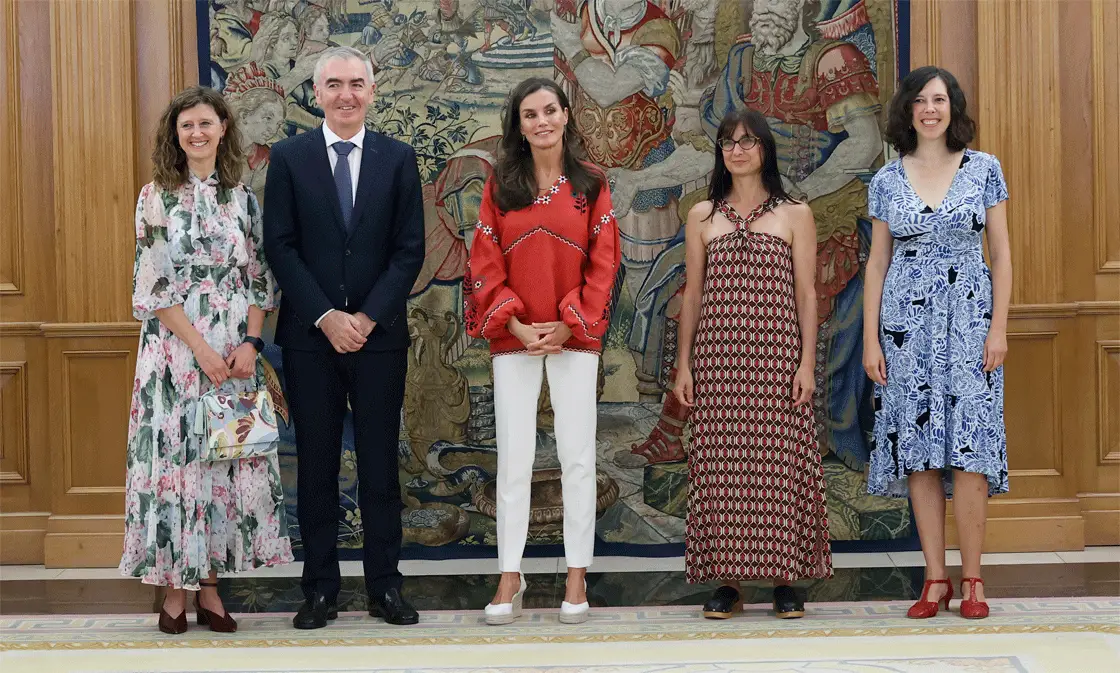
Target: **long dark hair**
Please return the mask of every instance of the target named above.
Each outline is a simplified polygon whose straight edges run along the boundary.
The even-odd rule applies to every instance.
[[[928,83],[937,77],[944,82],[949,95],[950,109],[950,119],[945,139],[948,149],[953,152],[964,150],[975,137],[976,123],[968,116],[966,97],[955,76],[947,70],[934,66],[924,66],[911,72],[903,79],[890,103],[885,135],[888,141],[900,155],[906,156],[917,149],[917,135],[913,125],[913,102]]]
[[[732,188],[732,177],[723,158],[723,152],[719,146],[720,140],[732,138],[737,128],[743,127],[746,132],[758,139],[762,154],[761,180],[769,195],[789,201],[795,200],[784,189],[778,167],[776,145],[774,138],[766,119],[761,113],[750,109],[737,109],[725,116],[718,128],[715,143],[715,165],[709,187],[708,198],[713,204],[727,197]]]
[[[497,162],[494,173],[494,200],[499,209],[504,212],[525,208],[533,203],[539,190],[536,180],[531,151],[521,132],[520,106],[526,97],[541,90],[548,90],[555,94],[562,108],[570,111],[570,105],[566,95],[554,81],[545,78],[535,77],[524,80],[511,91],[502,119],[503,134],[498,150]],[[596,200],[605,177],[582,161],[582,146],[573,121],[570,119],[563,132],[563,170],[574,190],[586,196],[591,204]]]
[[[155,145],[152,155],[154,183],[164,190],[173,190],[188,181],[187,156],[179,144],[177,122],[181,112],[199,105],[206,105],[212,108],[220,120],[226,123],[225,133],[218,146],[215,168],[220,186],[227,190],[236,187],[240,180],[243,153],[237,120],[223,96],[213,89],[207,87],[196,86],[186,89],[174,97],[161,116],[156,134]]]

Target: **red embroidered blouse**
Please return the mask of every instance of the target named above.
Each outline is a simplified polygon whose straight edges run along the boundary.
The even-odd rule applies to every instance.
[[[572,330],[572,337],[562,346],[566,350],[601,352],[601,340],[609,324],[610,302],[621,258],[618,228],[605,182],[593,206],[584,194],[576,194],[564,175],[549,190],[524,209],[502,213],[498,210],[492,194],[493,180],[488,180],[483,192],[479,217],[464,278],[464,313],[467,332],[472,336],[489,340],[492,355],[526,352],[524,344],[507,329],[506,323],[515,315],[523,324],[562,321]]]

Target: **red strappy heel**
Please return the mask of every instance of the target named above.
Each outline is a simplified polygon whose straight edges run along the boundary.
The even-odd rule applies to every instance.
[[[919,601],[912,605],[908,611],[907,616],[913,619],[924,619],[933,617],[937,615],[939,610],[939,603],[943,604],[945,610],[949,610],[949,603],[953,596],[953,587],[948,578],[936,580],[926,580],[924,584],[922,593]],[[936,584],[943,584],[947,586],[947,593],[937,602],[932,602],[927,599],[930,588]]]
[[[984,601],[976,600],[976,583],[983,584],[983,580],[979,578],[962,578],[961,587],[961,594],[963,599],[960,608],[960,613],[962,617],[969,619],[982,619],[989,617],[989,605]],[[970,588],[967,597],[965,597],[964,583],[968,583]]]

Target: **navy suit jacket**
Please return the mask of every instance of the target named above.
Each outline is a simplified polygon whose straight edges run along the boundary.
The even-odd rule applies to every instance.
[[[334,351],[327,337],[313,324],[330,308],[351,313],[363,312],[377,323],[362,350],[381,351],[408,348],[410,341],[405,315],[406,301],[424,260],[424,214],[422,190],[413,147],[366,129],[350,234],[345,227],[321,128],[279,141],[272,147],[267,177],[263,221],[265,253],[282,292],[275,342],[283,348],[307,351]]]

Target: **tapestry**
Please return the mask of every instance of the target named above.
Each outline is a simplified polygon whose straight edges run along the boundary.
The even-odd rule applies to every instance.
[[[484,184],[494,167],[502,107],[511,88],[530,75],[554,78],[566,91],[589,158],[606,171],[622,237],[623,263],[600,371],[597,479],[597,554],[675,555],[683,552],[687,482],[688,427],[685,411],[666,393],[671,386],[684,274],[684,219],[691,206],[705,198],[718,124],[726,112],[747,106],[768,116],[777,141],[779,165],[787,188],[808,199],[817,220],[819,335],[814,406],[826,479],[830,535],[845,548],[913,546],[914,534],[908,502],[867,496],[865,474],[870,449],[871,387],[861,367],[863,270],[870,238],[865,185],[890,154],[883,138],[883,111],[907,65],[907,0],[317,0],[199,0],[200,80],[227,95],[241,123],[246,160],[241,178],[263,200],[271,144],[322,124],[311,78],[319,53],[333,45],[353,46],[371,57],[378,87],[366,126],[414,146],[425,191],[426,259],[409,301],[410,360],[398,455],[406,558],[493,556],[495,543],[495,447],[493,390],[487,344],[464,333],[461,284]],[[546,382],[538,407],[538,431],[528,555],[555,554],[562,537],[560,479]],[[344,557],[359,558],[364,529],[358,504],[352,429],[348,420],[341,452],[339,543]],[[290,418],[281,418],[281,461],[293,541],[297,547],[295,444]],[[270,343],[265,354],[278,384],[284,380],[279,349]]]

